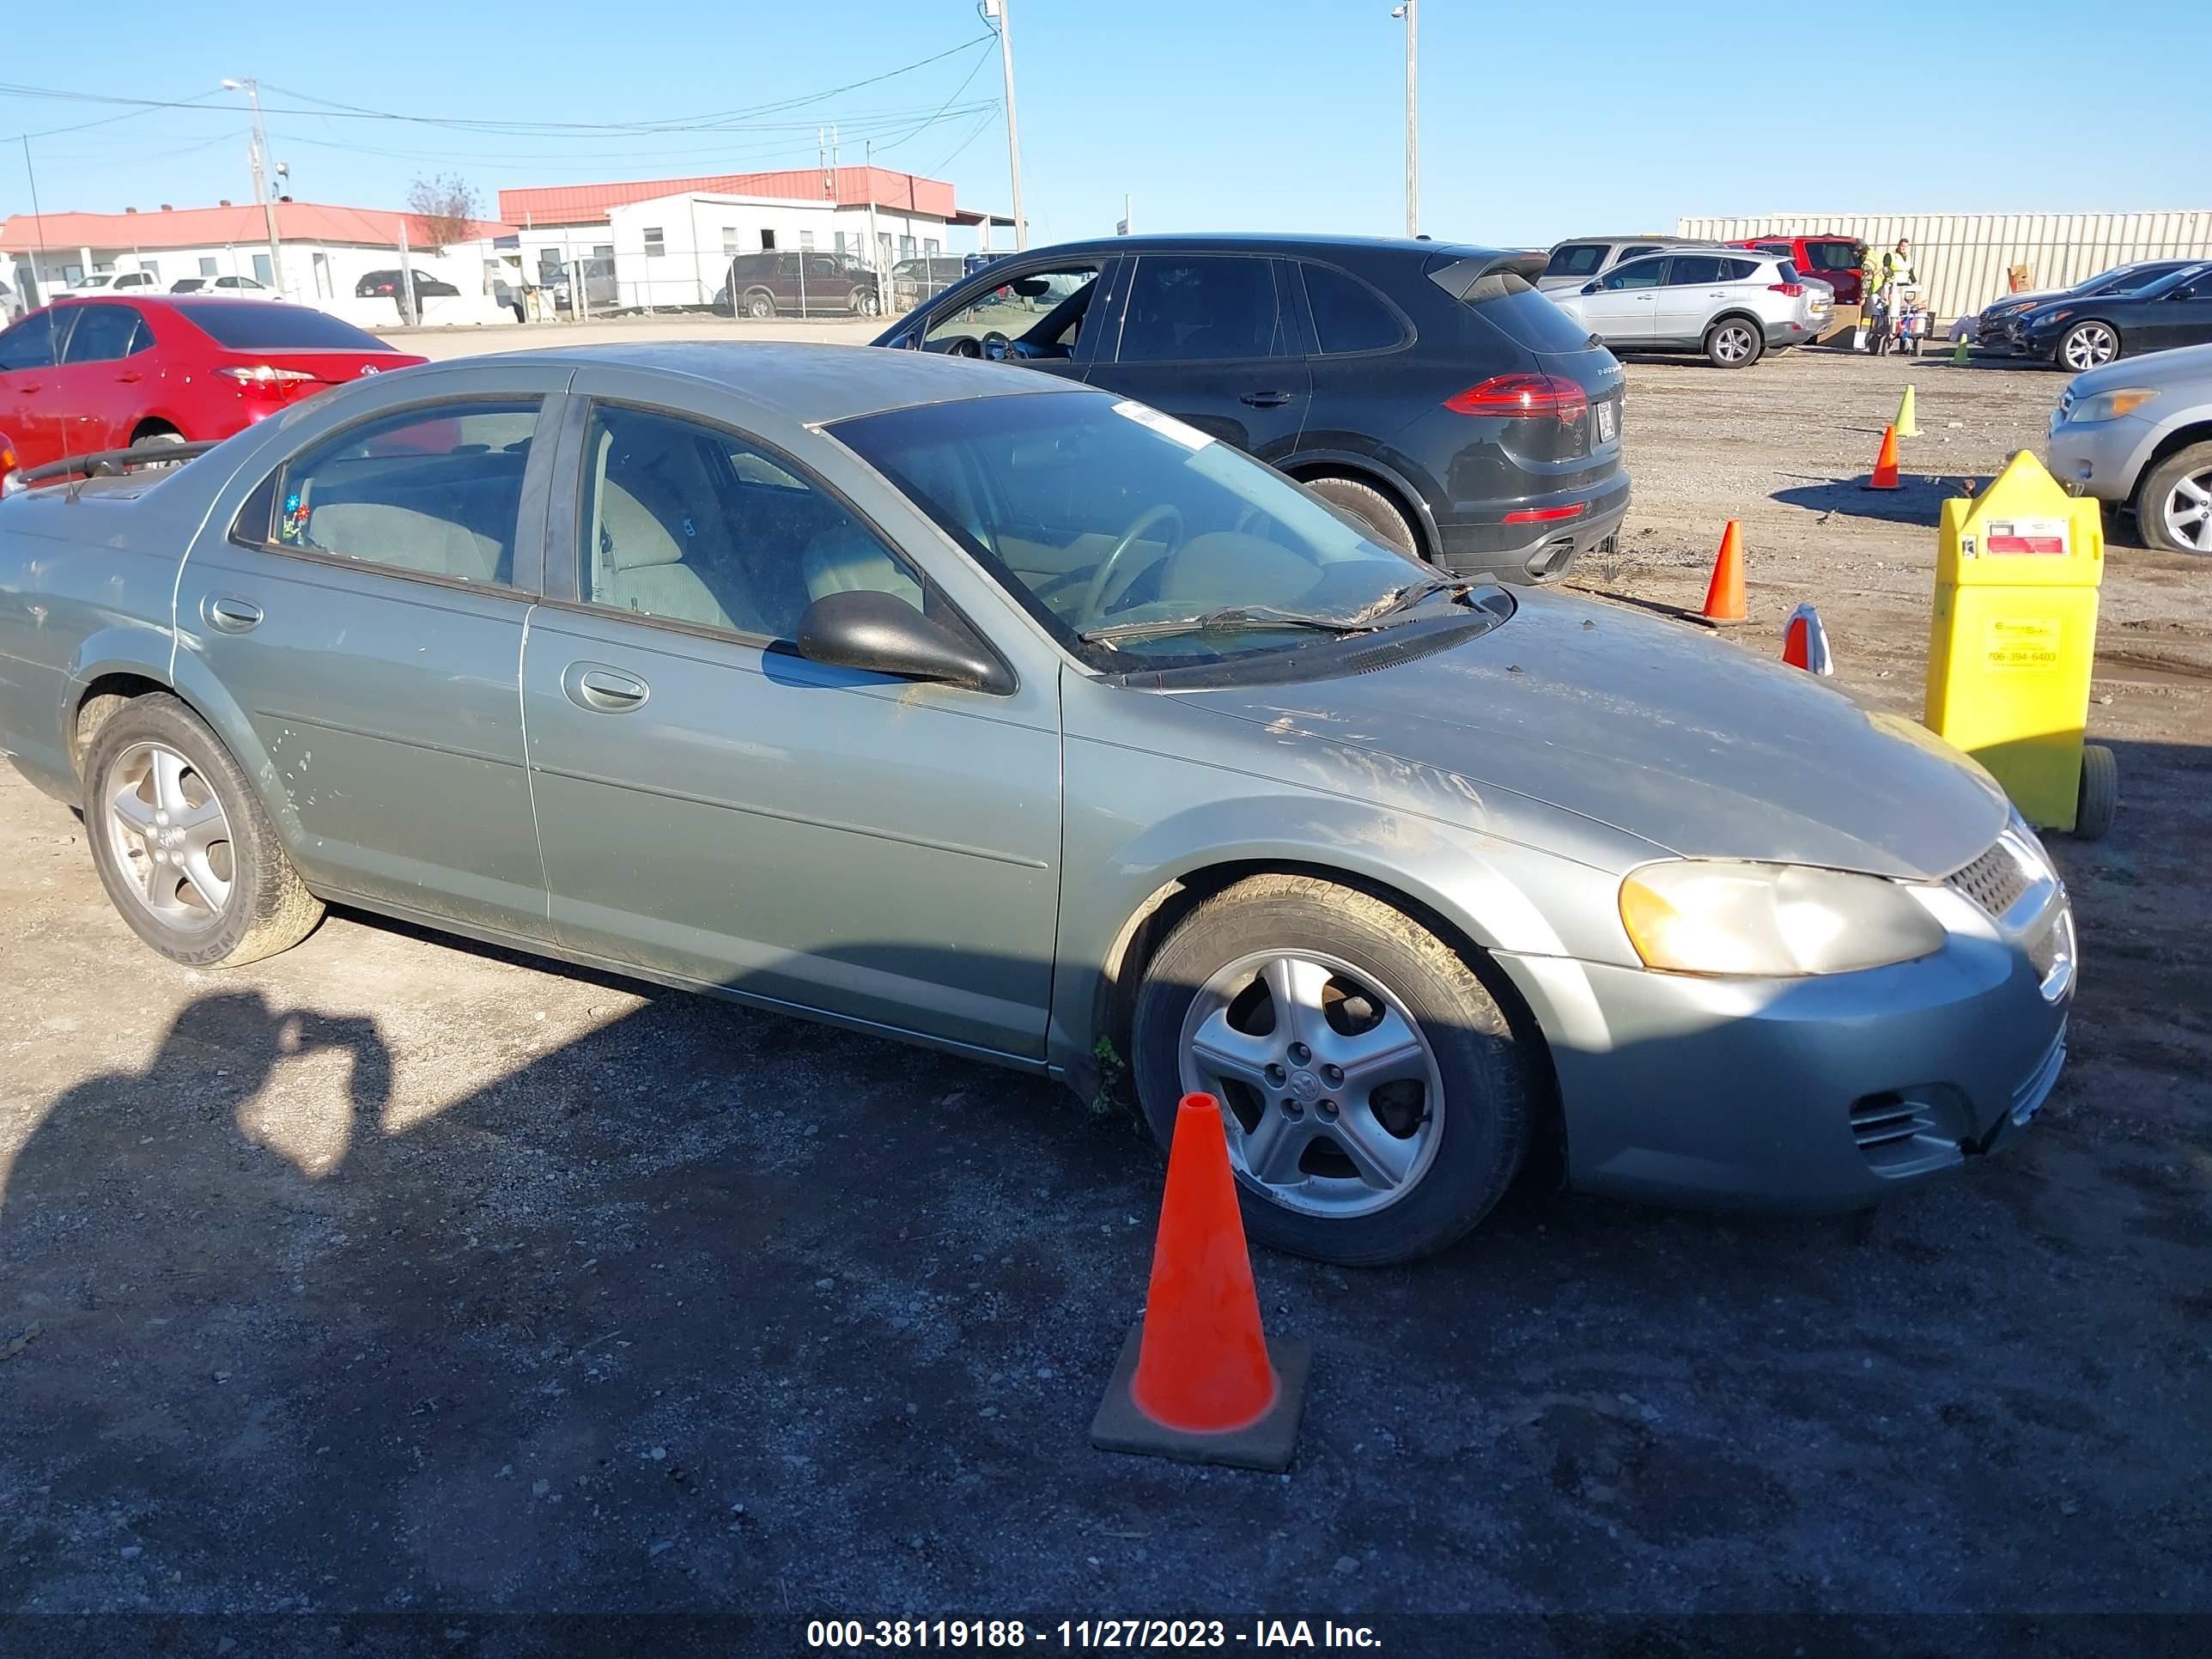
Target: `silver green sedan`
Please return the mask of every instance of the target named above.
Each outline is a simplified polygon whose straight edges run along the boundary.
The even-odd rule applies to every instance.
[[[201,967],[241,963],[300,942],[331,902],[1134,1095],[1163,1133],[1186,1091],[1219,1097],[1254,1235],[1341,1262],[1383,1263],[1437,1249],[1474,1226],[1540,1146],[1578,1188],[1639,1197],[1799,1209],[1851,1207],[2000,1145],[2040,1107],[2060,1067],[2075,955],[2067,896],[2043,848],[1982,769],[1918,729],[1682,625],[1566,595],[1442,580],[1219,440],[1130,401],[1014,368],[916,354],[766,344],[534,352],[404,369],[292,406],[174,470],[21,489],[0,504],[0,744],[40,787],[83,807],[97,869],[124,920],[155,951]]]

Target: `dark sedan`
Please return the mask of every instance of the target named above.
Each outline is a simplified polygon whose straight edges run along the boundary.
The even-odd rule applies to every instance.
[[[1523,583],[1558,579],[1587,550],[1612,544],[1631,493],[1620,443],[1624,380],[1617,360],[1533,287],[1544,257],[1413,240],[1213,235],[1115,238],[1030,252],[998,261],[880,336],[876,345],[1008,361],[1139,398],[1307,483],[1383,542],[1455,572]]]
[[[2064,295],[2035,307],[2010,323],[2007,336],[2014,349],[2028,356],[2046,359],[2075,373],[2085,372],[2119,357],[2212,342],[2212,261],[2190,264],[2140,289],[2085,296]]]
[[[2038,307],[2135,291],[2198,262],[2184,259],[2136,262],[2111,269],[2063,290],[2008,296],[1990,303],[1973,319],[1973,343],[1984,350],[2001,352],[2010,349],[2009,325]]]

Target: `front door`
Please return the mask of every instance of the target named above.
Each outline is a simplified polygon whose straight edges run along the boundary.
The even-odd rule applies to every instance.
[[[55,405],[60,412],[66,449],[76,455],[126,447],[146,397],[143,373],[155,339],[134,307],[118,303],[99,303],[76,307],[76,316],[51,384]]]
[[[1116,341],[1102,342],[1099,362],[1088,376],[1090,382],[1152,405],[1212,436],[1272,464],[1294,451],[1310,404],[1310,375],[1281,294],[1278,260],[1257,255],[1145,254],[1127,280]]]
[[[1664,278],[1667,258],[1659,255],[1621,264],[1598,280],[1597,292],[1582,295],[1576,312],[1593,333],[1607,343],[1632,346],[1650,343],[1657,337],[1657,295]]]
[[[2162,349],[2212,341],[2212,275],[2204,275],[2157,301],[2136,307],[2146,315],[2147,326],[2125,330],[2124,336],[2131,352]]]
[[[33,314],[0,332],[0,439],[7,440],[25,469],[61,459],[66,409],[54,386],[57,358],[64,348],[76,307],[63,307]]]
[[[314,443],[277,470],[230,525],[205,526],[183,568],[176,599],[179,646],[203,661],[252,725],[297,830],[295,859],[318,890],[430,921],[528,938],[544,937],[544,892],[525,764],[519,678],[526,621],[538,582],[544,529],[522,510],[526,494],[542,501],[550,451],[536,440],[542,398],[568,371],[515,369],[507,376],[512,395],[373,416]]]
[[[887,591],[963,627],[910,564],[798,463],[734,429],[649,405],[665,386],[605,370],[580,374],[575,390],[603,392],[562,469],[582,475],[556,498],[580,502],[574,587],[534,616],[523,670],[529,751],[556,936],[565,947],[592,958],[991,1053],[1042,1056],[1056,917],[1060,815],[1058,706],[1049,683],[999,694],[896,680],[806,662],[791,646],[807,604],[837,590]]]

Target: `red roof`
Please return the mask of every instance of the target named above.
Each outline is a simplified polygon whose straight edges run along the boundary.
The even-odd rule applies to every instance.
[[[872,200],[878,206],[904,210],[949,220],[955,215],[953,186],[950,183],[881,168],[843,166],[834,170],[817,168],[504,190],[497,194],[501,217],[514,225],[604,222],[611,207],[680,194],[721,194],[863,205]]]
[[[157,250],[265,242],[267,232],[261,208],[247,205],[119,213],[62,212],[43,216],[12,215],[0,227],[0,252],[30,253],[43,246],[54,252],[79,248]],[[364,209],[291,201],[276,204],[280,238],[287,241],[341,243],[396,246],[404,218],[411,246],[424,247],[430,240],[420,216],[385,210]],[[508,225],[472,221],[469,240],[512,234]]]

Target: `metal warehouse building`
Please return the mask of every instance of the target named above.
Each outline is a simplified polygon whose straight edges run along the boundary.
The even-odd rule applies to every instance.
[[[1877,250],[1908,238],[1931,310],[1946,319],[1976,311],[2008,292],[2008,270],[2026,265],[2031,289],[2062,289],[2121,264],[2159,258],[2212,258],[2212,210],[2117,214],[1923,215],[1786,214],[1750,216],[1685,217],[1678,221],[1677,234],[1686,238],[1729,240],[1814,234],[1840,234],[1857,238]]]

